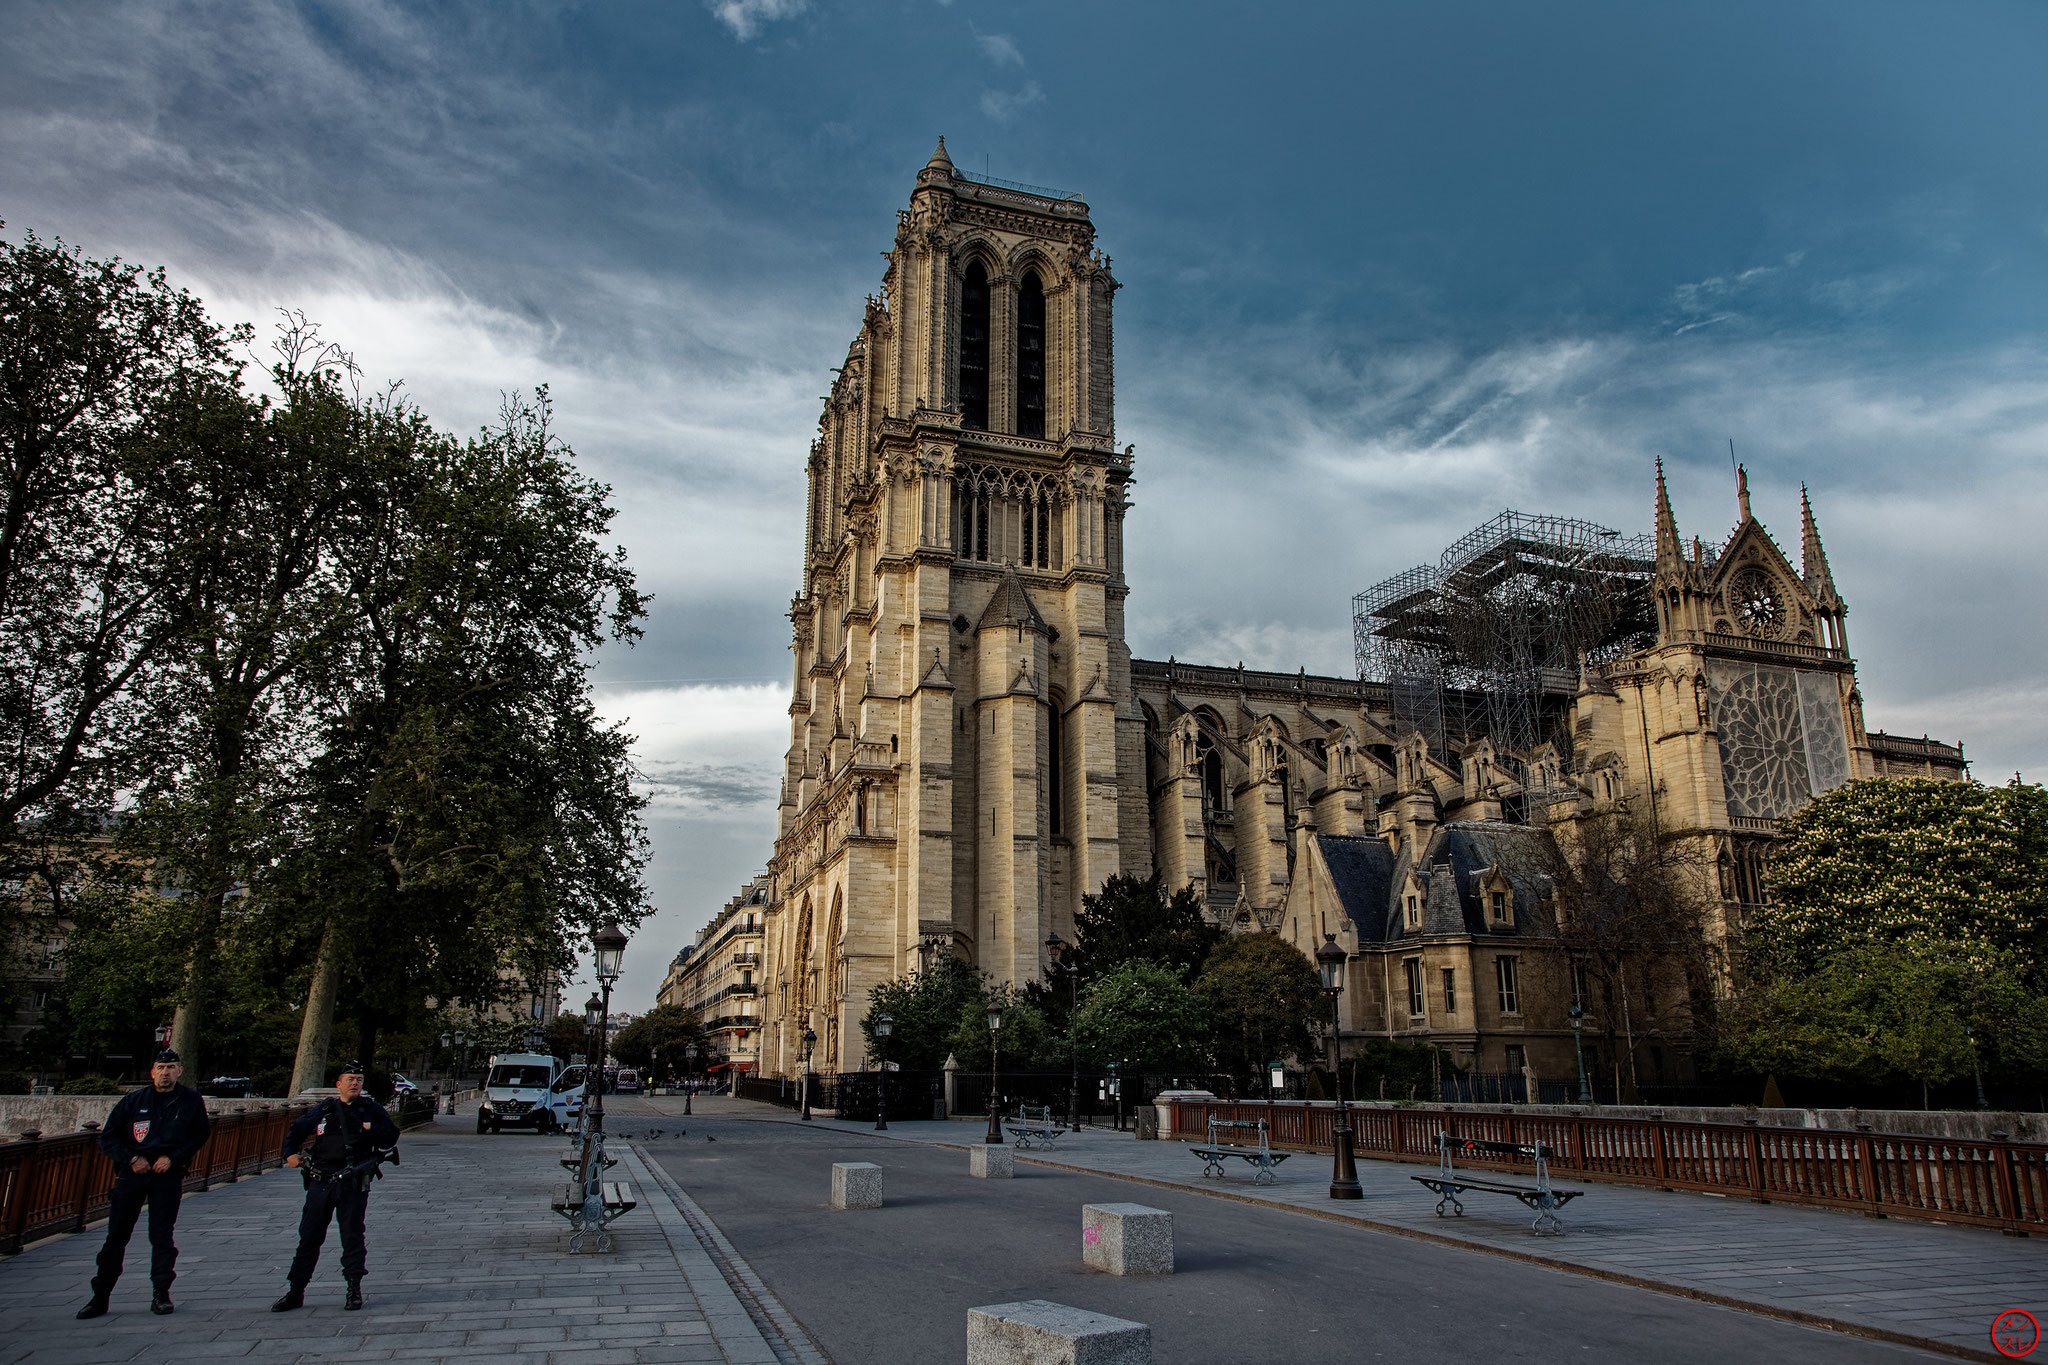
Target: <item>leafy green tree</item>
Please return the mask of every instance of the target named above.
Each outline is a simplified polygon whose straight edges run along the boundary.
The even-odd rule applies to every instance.
[[[427,996],[485,1004],[507,991],[506,966],[528,981],[568,969],[591,928],[609,917],[631,926],[645,913],[638,873],[646,854],[625,733],[600,721],[588,696],[589,657],[606,639],[636,639],[646,604],[621,553],[604,549],[609,490],[581,477],[553,433],[544,389],[531,404],[509,404],[499,426],[460,446],[411,421],[395,425],[384,472],[363,494],[360,538],[347,547],[359,622],[334,683],[318,696],[326,750],[310,767],[298,841],[275,874],[283,911],[319,928],[298,1070],[309,1075],[319,1062],[345,973],[363,1048],[373,1050],[375,1028]]]
[[[1129,873],[1108,877],[1099,893],[1087,896],[1075,918],[1076,943],[1068,955],[1084,985],[1131,962],[1144,961],[1179,970],[1185,976],[1193,976],[1222,937],[1224,931],[1208,922],[1202,900],[1190,885],[1168,896],[1158,874],[1143,879]]]
[[[172,591],[188,548],[186,504],[167,496],[163,475],[185,452],[155,429],[167,402],[190,390],[232,386],[237,369],[229,350],[247,336],[212,324],[195,298],[117,259],[96,261],[30,234],[19,244],[0,242],[0,583],[0,837],[10,861],[25,820],[48,821],[74,811],[104,811],[133,775],[130,745],[153,673],[182,630]]]
[[[1266,1062],[1287,1056],[1309,1057],[1326,1008],[1317,969],[1300,950],[1272,933],[1252,932],[1228,936],[1210,953],[1193,990],[1207,1014],[1214,1033],[1215,1064],[1256,1095],[1264,1090],[1263,1073]]]
[[[544,1044],[551,1055],[567,1064],[574,1057],[588,1054],[590,1032],[581,1012],[563,1012],[549,1024],[544,1035]]]
[[[1920,779],[1851,781],[1819,797],[1780,825],[1781,840],[1768,869],[1771,903],[1753,918],[1744,938],[1759,976],[1790,980],[1815,970],[1835,954],[1868,943],[1964,945],[1980,961],[2005,960],[2036,989],[2048,954],[2048,796],[2039,785],[2015,783],[2002,788]]]
[[[685,1065],[685,1049],[702,1039],[703,1032],[696,1014],[682,1005],[669,1004],[659,1006],[636,1019],[612,1037],[609,1050],[622,1064],[643,1070],[652,1068],[679,1069]]]
[[[1182,1067],[1203,1064],[1207,1059],[1212,1022],[1200,998],[1186,985],[1179,972],[1144,960],[1129,960],[1088,986],[1075,1020],[1075,1041],[1083,1056],[1098,1065],[1112,1061],[1155,1067]]]
[[[1016,1069],[1048,1065],[1053,1058],[1052,1045],[1053,1035],[1043,1012],[1018,990],[1006,985],[988,987],[982,994],[961,1004],[949,1042],[949,1050],[961,1067],[971,1071],[985,1071],[990,1065],[992,1044],[1000,1049],[1002,1064]],[[987,1007],[994,1002],[1003,1005],[1002,1027],[993,1041],[987,1027]]]
[[[952,1050],[954,1035],[966,1010],[982,1008],[987,995],[983,977],[970,964],[947,954],[928,966],[875,986],[870,993],[870,1006],[859,1023],[870,1057],[875,1053],[874,1020],[882,1013],[892,1018],[892,1035],[887,1044],[885,1057],[906,1069],[937,1069]]]

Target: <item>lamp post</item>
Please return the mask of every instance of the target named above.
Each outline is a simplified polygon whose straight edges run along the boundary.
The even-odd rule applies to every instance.
[[[1966,1026],[1965,1030],[1972,1055],[1972,1062],[1976,1093],[1976,1108],[1980,1111],[1988,1111],[1990,1107],[1983,1083],[1979,1061],[1977,1040],[1973,1026]]]
[[[684,1058],[685,1066],[684,1084],[685,1096],[685,1116],[691,1116],[694,1090],[696,1061],[699,1045],[693,1042],[686,1045]]]
[[[1068,945],[1054,931],[1045,942],[1054,969],[1066,977],[1069,985],[1070,1002],[1069,1021],[1069,1044],[1071,1071],[1070,1084],[1069,1129],[1078,1129],[1078,1048],[1075,1038],[1074,1022],[1077,1011],[1077,986],[1078,968],[1064,961]]]
[[[988,1125],[984,1141],[986,1145],[1000,1145],[1002,1141],[997,1089],[999,1046],[999,1036],[1003,1015],[1003,1005],[999,1002],[992,1002],[987,1007],[986,1018],[991,1044],[991,1074],[988,1105],[989,1113]]]
[[[1121,1079],[1119,1073],[1119,1061],[1111,1060],[1105,1064],[1110,1077],[1108,1083],[1111,1091],[1114,1108],[1114,1127],[1117,1132],[1122,1132]]]
[[[1591,1099],[1583,1053],[1582,1033],[1584,1022],[1584,1012],[1581,1006],[1575,1003],[1570,1008],[1568,1012],[1574,1039],[1578,1076],[1578,1102],[1583,1105],[1591,1105]]]
[[[887,1040],[893,1031],[893,1018],[885,1013],[875,1019],[874,1032],[877,1042],[878,1090],[878,1107],[877,1118],[874,1126],[876,1131],[887,1130],[886,1113],[886,1084],[887,1070],[883,1054]]]
[[[609,921],[591,937],[595,960],[595,972],[601,985],[602,996],[599,1005],[596,1063],[599,1079],[594,1128],[597,1133],[603,1133],[603,1080],[608,1042],[609,998],[612,987],[621,973],[623,955],[628,939],[615,921]]]
[[[1362,1190],[1357,1180],[1341,1066],[1341,1022],[1338,1005],[1349,955],[1335,943],[1335,934],[1325,934],[1325,943],[1315,954],[1323,985],[1331,1000],[1333,1027],[1332,1038],[1337,1101],[1333,1131],[1335,1159],[1329,1197],[1335,1200],[1362,1200]]]
[[[817,1037],[814,1030],[807,1026],[802,1039],[804,1047],[803,1056],[803,1073],[801,1086],[802,1098],[802,1120],[808,1122],[812,1120],[810,1109],[810,1087],[812,1064],[812,1055]]]

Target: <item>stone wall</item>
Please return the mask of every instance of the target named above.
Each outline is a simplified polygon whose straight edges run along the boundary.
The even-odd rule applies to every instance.
[[[0,1139],[11,1139],[15,1134],[32,1129],[40,1131],[46,1138],[76,1131],[86,1122],[103,1123],[121,1096],[54,1096],[0,1096]],[[237,1108],[259,1109],[282,1105],[288,1101],[273,1099],[222,1099],[209,1097],[206,1101],[210,1114],[232,1113]]]

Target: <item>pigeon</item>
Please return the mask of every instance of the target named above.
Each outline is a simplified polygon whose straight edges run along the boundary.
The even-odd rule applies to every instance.
[[[707,1142],[715,1142],[716,1140],[715,1136],[707,1134],[706,1137]]]

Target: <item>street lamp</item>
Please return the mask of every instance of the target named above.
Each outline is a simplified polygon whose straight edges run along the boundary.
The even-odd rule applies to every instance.
[[[1977,1038],[1973,1027],[1967,1025],[1965,1030],[1972,1055],[1973,1076],[1975,1080],[1976,1096],[1976,1108],[1980,1111],[1988,1111],[1990,1107],[1983,1083],[1979,1061]]]
[[[1334,934],[1325,934],[1325,945],[1317,950],[1316,958],[1324,989],[1331,999],[1333,1027],[1332,1037],[1337,1096],[1337,1105],[1333,1130],[1335,1159],[1329,1197],[1335,1200],[1362,1200],[1362,1190],[1357,1180],[1341,1066],[1341,1022],[1338,1009],[1339,997],[1343,989],[1348,956],[1336,943]]]
[[[893,1018],[885,1013],[877,1017],[873,1026],[877,1044],[878,1088],[878,1109],[875,1131],[887,1130],[886,1113],[886,1082],[887,1070],[883,1055],[886,1042],[893,1032]]]
[[[685,1046],[684,1052],[685,1072],[684,1079],[685,1101],[685,1116],[692,1115],[692,1104],[695,1085],[695,1073],[699,1045],[693,1041]]]
[[[598,1008],[595,1024],[597,1031],[596,1066],[599,1079],[597,1106],[594,1117],[594,1131],[603,1133],[603,1081],[608,1043],[609,997],[613,985],[621,974],[623,956],[628,940],[616,921],[608,921],[592,935],[596,974],[600,983],[602,995],[594,1000]]]
[[[1003,1015],[1003,1005],[998,1001],[989,1004],[986,1011],[986,1020],[990,1035],[991,1047],[991,1074],[988,1105],[989,1113],[988,1126],[984,1141],[986,1145],[998,1145],[1002,1143],[999,1107],[997,1099],[997,1081],[999,1046],[999,1036]]]
[[[1585,1021],[1582,1007],[1575,1003],[1569,1009],[1568,1013],[1573,1033],[1578,1074],[1578,1102],[1583,1105],[1592,1104],[1583,1054],[1582,1030]]]
[[[817,1038],[814,1029],[807,1026],[802,1038],[804,1049],[803,1053],[802,1102],[802,1120],[807,1122],[812,1120],[810,1109],[810,1086],[812,1066],[812,1054]]]
[[[1071,1071],[1070,1086],[1069,1129],[1078,1129],[1078,1047],[1076,1043],[1074,1022],[1077,1011],[1077,987],[1078,967],[1067,963],[1064,959],[1068,946],[1054,931],[1045,942],[1054,969],[1066,977],[1069,985],[1070,1007],[1068,1023]]]

